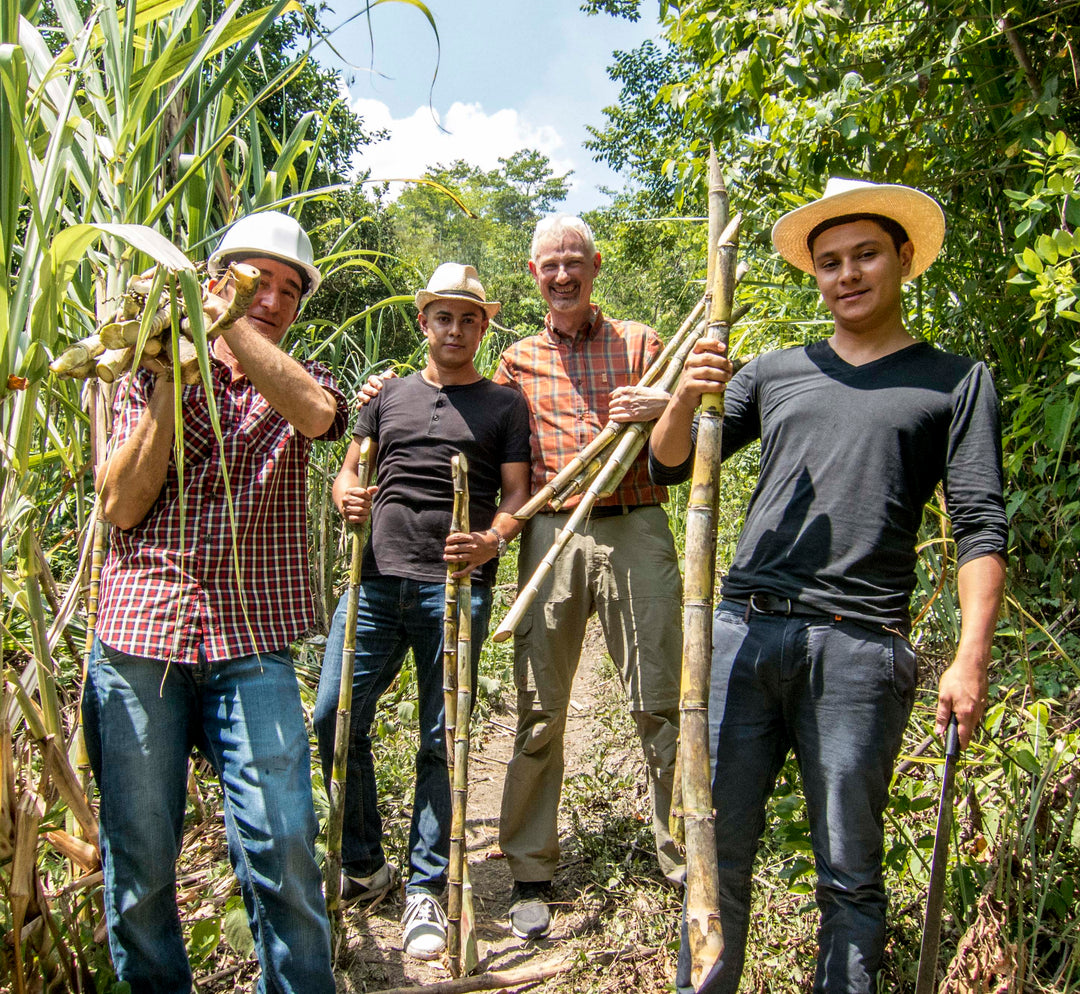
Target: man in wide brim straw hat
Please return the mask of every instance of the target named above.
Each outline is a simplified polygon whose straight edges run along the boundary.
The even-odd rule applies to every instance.
[[[765,821],[765,803],[789,749],[799,760],[815,857],[821,922],[815,992],[874,992],[884,950],[886,896],[882,875],[883,816],[893,769],[916,693],[916,658],[908,637],[922,509],[942,479],[956,547],[962,626],[954,660],[939,680],[936,725],[940,734],[954,713],[965,746],[985,711],[991,641],[1001,599],[1008,528],[1004,509],[997,399],[984,364],[943,352],[912,336],[905,328],[901,284],[926,269],[940,250],[945,225],[941,209],[931,197],[908,187],[832,179],[820,199],[782,216],[773,229],[774,244],[788,262],[813,274],[835,324],[829,339],[758,356],[732,377],[732,366],[716,343],[699,342],[650,441],[653,478],[674,483],[689,473],[695,435],[693,414],[702,394],[724,388],[723,457],[760,438],[760,474],[716,614],[709,708],[723,952],[698,992],[736,992],[745,955],[753,862]],[[680,994],[691,993],[689,948],[684,937],[675,984]]]

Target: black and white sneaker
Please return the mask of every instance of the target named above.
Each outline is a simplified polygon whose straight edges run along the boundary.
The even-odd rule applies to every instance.
[[[403,948],[406,955],[421,960],[431,960],[439,956],[446,949],[447,918],[437,899],[425,891],[406,895],[406,907],[402,918],[403,934]]]

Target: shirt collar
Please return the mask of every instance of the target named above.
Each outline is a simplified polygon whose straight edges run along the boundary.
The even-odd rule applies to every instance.
[[[552,327],[550,312],[545,317],[545,328],[547,336],[550,342],[557,345],[570,342],[579,338],[589,340],[594,339],[603,325],[604,319],[599,305],[591,304],[592,316],[580,330],[573,336],[560,332]]]

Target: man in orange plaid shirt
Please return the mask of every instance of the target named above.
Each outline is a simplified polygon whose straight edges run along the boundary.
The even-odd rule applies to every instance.
[[[550,930],[549,892],[559,856],[557,814],[563,775],[563,741],[571,690],[588,618],[598,613],[609,652],[621,674],[647,764],[657,851],[662,871],[673,883],[681,882],[685,871],[668,829],[677,735],[681,649],[681,581],[672,537],[662,505],[667,490],[649,483],[646,456],[641,454],[611,497],[598,501],[585,528],[570,541],[514,635],[518,714],[515,747],[504,784],[499,839],[514,877],[509,924],[520,938],[538,938]],[[663,412],[669,396],[663,390],[634,386],[663,346],[655,331],[641,323],[608,319],[591,300],[592,286],[602,264],[591,231],[581,218],[561,214],[541,221],[534,234],[529,268],[549,309],[543,331],[507,348],[493,380],[519,388],[529,404],[532,435],[532,488],[535,493],[611,420],[625,422],[654,420]],[[520,542],[519,579],[527,581],[565,524],[577,498],[557,512],[547,508],[528,522]]]

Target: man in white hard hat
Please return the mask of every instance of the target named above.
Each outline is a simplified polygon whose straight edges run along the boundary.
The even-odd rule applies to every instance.
[[[1002,595],[1008,530],[1002,495],[1002,464],[997,398],[985,364],[937,350],[906,330],[901,286],[931,265],[942,245],[945,217],[933,198],[908,187],[831,179],[821,199],[783,216],[772,229],[773,244],[786,260],[814,276],[835,325],[829,339],[760,356],[731,377],[731,365],[715,343],[699,343],[650,442],[653,477],[669,484],[686,477],[692,464],[695,410],[703,393],[726,388],[722,455],[761,439],[760,475],[715,616],[709,709],[723,953],[699,987],[692,986],[686,923],[676,979],[679,994],[736,992],[745,956],[753,860],[765,825],[765,804],[790,749],[799,763],[816,863],[820,931],[815,993],[874,992],[884,950],[886,898],[882,872],[884,811],[893,769],[916,693],[916,657],[909,640],[909,599],[915,587],[916,543],[924,506],[942,481],[956,548],[962,627],[954,660],[939,679],[936,725],[940,735],[954,714],[965,746],[985,711],[991,642]]]
[[[425,289],[415,294],[419,325],[429,344],[425,368],[409,376],[388,381],[376,399],[361,410],[352,442],[333,488],[335,502],[348,523],[373,522],[365,553],[357,614],[352,706],[342,841],[342,899],[345,904],[372,902],[396,886],[399,874],[384,852],[370,733],[378,701],[397,676],[407,651],[413,651],[417,684],[419,733],[402,946],[407,956],[434,959],[445,949],[447,920],[438,899],[446,886],[450,846],[451,800],[444,731],[443,624],[448,563],[455,564],[458,578],[471,574],[474,687],[481,646],[486,635],[498,558],[521,527],[512,515],[529,496],[529,424],[526,403],[515,390],[493,384],[476,370],[473,357],[500,302],[489,300],[473,266],[445,263],[436,269]],[[348,596],[341,597],[327,642],[314,717],[327,789],[331,780]],[[451,460],[459,452],[468,458],[470,530],[450,534],[454,500]],[[360,441],[370,437],[376,448],[377,486],[359,487]]]
[[[110,454],[95,479],[105,517],[113,524],[110,553],[102,571],[96,641],[88,665],[83,707],[87,744],[99,790],[105,904],[113,966],[134,994],[190,991],[192,980],[177,912],[175,866],[183,835],[188,759],[196,747],[214,768],[221,783],[229,848],[262,968],[259,990],[333,994],[329,928],[314,847],[317,826],[311,792],[308,740],[289,645],[317,623],[309,590],[306,527],[306,472],[312,441],[338,439],[347,428],[347,404],[327,371],[315,362],[296,362],[279,347],[303,303],[321,281],[308,236],[294,219],[274,211],[246,216],[228,230],[208,264],[213,281],[206,310],[215,317],[233,296],[226,263],[240,260],[261,270],[259,289],[247,314],[213,343],[210,384],[178,387],[164,374],[138,369],[117,389]],[[209,394],[213,394],[222,440],[215,437]]]

